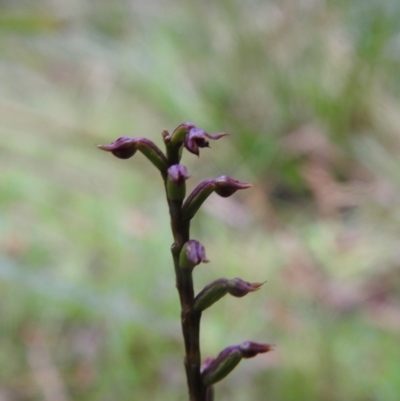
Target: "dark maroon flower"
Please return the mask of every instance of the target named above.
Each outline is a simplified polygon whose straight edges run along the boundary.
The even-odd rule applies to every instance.
[[[98,145],[98,149],[99,148],[103,150],[112,152],[112,154],[119,158],[124,159],[128,159],[132,157],[136,153],[137,149],[136,144],[137,140],[136,138],[126,137],[125,136],[119,138],[115,141],[110,144],[106,145]]]
[[[220,133],[213,135],[208,134],[203,130],[193,126],[189,130],[185,137],[184,141],[184,145],[187,150],[192,153],[198,156],[199,154],[199,148],[209,147],[209,143],[207,139],[217,140],[222,137],[230,135],[226,133]]]

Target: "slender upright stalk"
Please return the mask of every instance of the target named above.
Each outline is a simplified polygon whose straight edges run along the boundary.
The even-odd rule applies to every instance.
[[[237,297],[241,297],[260,288],[264,283],[251,283],[238,278],[232,279],[220,278],[209,284],[195,296],[194,292],[192,272],[194,267],[202,262],[208,262],[205,256],[204,247],[197,241],[190,238],[190,222],[208,196],[214,192],[221,197],[229,197],[237,191],[251,187],[252,185],[224,176],[214,179],[206,179],[199,184],[185,200],[186,192],[185,180],[189,177],[186,167],[180,164],[181,155],[183,148],[198,156],[200,148],[208,147],[208,139],[214,140],[224,137],[226,133],[211,135],[189,123],[183,123],[176,128],[171,135],[165,129],[162,134],[166,148],[165,154],[149,139],[141,137],[121,137],[109,145],[99,145],[100,149],[111,152],[118,158],[129,159],[139,150],[160,171],[164,184],[171,222],[171,227],[174,240],[171,249],[173,258],[177,289],[179,294],[181,307],[181,323],[184,341],[185,353],[184,363],[186,372],[190,401],[213,401],[213,385],[228,375],[243,358],[251,358],[260,353],[268,352],[272,349],[271,345],[247,341],[241,344],[227,347],[214,359],[208,357],[201,367],[200,342],[200,323],[202,312],[227,294]]]
[[[180,299],[181,309],[181,323],[184,340],[185,350],[185,357],[184,361],[188,387],[190,397],[190,401],[207,401],[206,395],[207,389],[203,382],[200,372],[201,359],[199,338],[200,336],[200,327],[201,311],[197,312],[193,310],[194,298],[194,289],[191,269],[182,269],[179,264],[179,256],[185,243],[189,241],[190,221],[184,221],[182,215],[182,201],[175,201],[168,199],[169,210],[171,219],[171,227],[174,239],[171,249],[173,258],[176,278],[176,284]]]

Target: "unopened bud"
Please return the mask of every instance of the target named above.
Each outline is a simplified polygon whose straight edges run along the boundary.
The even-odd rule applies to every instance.
[[[166,157],[158,147],[151,141],[149,139],[140,137],[136,138],[125,137],[121,137],[115,141],[110,144],[106,145],[98,145],[98,148],[111,152],[115,156],[122,159],[128,159],[133,156],[136,152],[138,150],[146,156],[160,171],[165,172],[168,167],[168,163]]]
[[[236,367],[242,358],[250,358],[255,356],[260,353],[264,353],[272,350],[272,346],[269,344],[262,344],[248,341],[239,345],[227,347],[213,360],[208,360],[206,364],[204,364],[201,373],[203,381],[206,386],[210,386],[224,378]]]
[[[204,287],[202,291],[195,297],[194,302],[193,309],[196,311],[203,311],[212,305],[228,293],[228,286],[229,280],[225,278],[221,278]]]
[[[234,278],[234,279],[228,281],[228,290],[229,294],[235,297],[242,297],[246,295],[250,292],[252,292],[258,290],[265,282],[261,283],[255,282],[257,283],[250,283],[243,280],[239,278]]]
[[[215,191],[219,196],[228,197],[235,193],[238,190],[246,189],[251,187],[251,184],[238,181],[226,176],[222,176],[216,179],[209,179],[205,180],[198,185],[187,198],[183,206],[183,219],[186,220],[193,218],[196,213],[207,198]]]
[[[242,358],[241,353],[237,346],[231,346],[223,350],[215,359],[211,361],[201,374],[202,376],[203,382],[206,386],[210,386],[226,377],[238,364]]]
[[[185,196],[186,192],[186,188],[185,181],[189,176],[186,167],[180,164],[176,164],[168,168],[167,185],[167,190],[168,198],[172,200],[183,200]]]
[[[227,176],[222,176],[216,179],[215,180],[215,185],[216,183],[215,191],[219,196],[224,197],[228,197],[235,193],[238,190],[246,189],[251,187],[252,185],[248,183],[238,181],[231,178]]]
[[[110,151],[115,156],[122,159],[128,159],[134,155],[137,151],[136,142],[137,142],[136,138],[126,137],[120,137],[115,141],[107,145],[97,145],[97,147],[105,151]]]
[[[188,240],[184,245],[181,251],[179,258],[179,264],[182,269],[193,269],[197,265],[201,263],[207,263],[209,262],[206,258],[204,246],[195,240]]]
[[[270,351],[273,349],[273,345],[269,344],[258,343],[250,341],[247,341],[239,345],[239,348],[244,359],[245,358],[251,358],[255,356],[260,353],[265,353]]]

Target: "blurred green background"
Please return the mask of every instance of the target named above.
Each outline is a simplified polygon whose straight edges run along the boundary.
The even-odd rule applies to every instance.
[[[212,149],[204,149],[199,159],[186,153],[183,160],[191,172],[190,189],[203,179],[226,174],[255,186],[226,200],[212,196],[193,221],[192,236],[204,243],[210,263],[195,270],[196,291],[220,276],[267,282],[260,291],[242,299],[226,297],[204,314],[201,336],[203,357],[214,356],[226,346],[250,339],[277,344],[274,352],[241,363],[229,377],[216,386],[216,400],[399,401],[400,392],[400,3],[396,0],[336,0],[180,2],[176,1],[2,0],[0,4],[0,401],[186,400],[178,303],[169,248],[172,241],[160,176],[141,155],[124,162],[96,149],[95,143],[108,143],[123,135],[146,136],[162,146],[160,132],[188,120],[211,133],[227,130],[231,136],[212,143]]]

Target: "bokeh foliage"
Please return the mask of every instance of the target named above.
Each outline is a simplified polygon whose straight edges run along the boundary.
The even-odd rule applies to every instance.
[[[217,400],[397,401],[400,396],[400,334],[399,183],[400,6],[396,0],[316,1],[258,1],[182,2],[174,1],[10,1],[0,2],[0,291],[0,400],[186,400],[178,306],[169,251],[170,242],[169,221],[158,174],[139,156],[124,162],[99,152],[93,144],[110,142],[121,135],[146,136],[161,144],[160,131],[188,120],[210,132],[227,131],[232,135],[215,143],[197,159],[188,154],[184,158],[192,176],[188,184],[194,186],[200,179],[226,174],[255,184],[252,190],[223,201],[212,197],[194,221],[194,234],[205,246],[211,263],[196,272],[197,291],[216,278],[238,276],[251,281],[269,280],[262,290],[243,299],[224,299],[205,313],[202,331],[203,356],[216,355],[223,347],[249,339],[275,342],[275,352],[243,364],[217,388]]]

